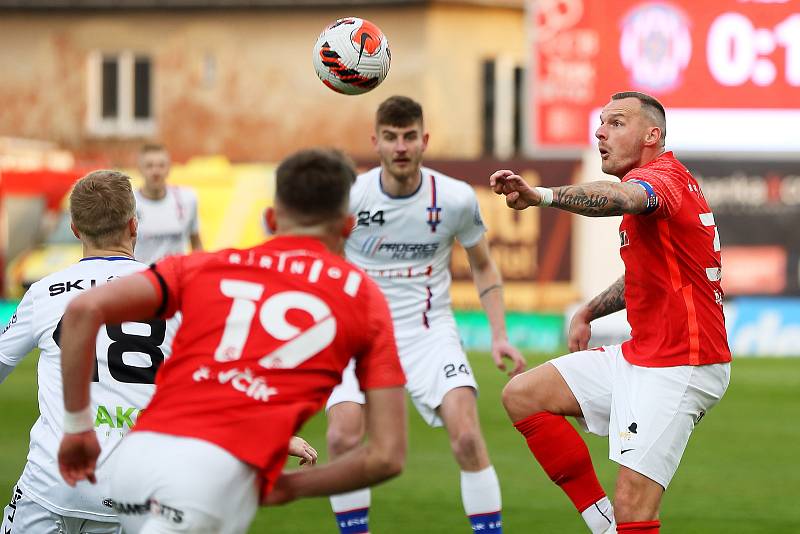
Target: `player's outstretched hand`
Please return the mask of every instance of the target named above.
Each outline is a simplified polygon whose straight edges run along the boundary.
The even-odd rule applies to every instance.
[[[586,350],[591,336],[591,327],[587,308],[583,305],[573,316],[570,322],[568,337],[568,347],[571,352]]]
[[[522,177],[509,170],[499,170],[490,175],[490,187],[497,195],[505,195],[506,205],[519,211],[531,206],[536,206],[540,204],[542,199],[540,194],[536,189],[531,187]]]
[[[492,343],[492,357],[496,366],[502,371],[507,371],[510,378],[524,371],[526,367],[526,361],[523,355],[512,345],[506,340],[499,340]],[[504,358],[510,359],[513,365],[511,370],[507,370],[507,366]]]
[[[317,451],[303,439],[298,436],[293,436],[290,440],[289,445],[288,454],[300,458],[299,466],[303,466],[305,465],[310,466],[316,465],[318,455]]]
[[[96,483],[95,473],[96,463],[100,453],[100,447],[94,429],[85,432],[74,434],[67,433],[63,436],[58,454],[58,459],[60,472],[65,481],[71,486],[82,480],[87,480],[93,484]]]

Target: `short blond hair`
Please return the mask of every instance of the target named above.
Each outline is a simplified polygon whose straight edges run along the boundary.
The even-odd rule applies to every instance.
[[[70,213],[72,221],[82,237],[89,240],[96,246],[106,246],[118,244],[121,234],[131,219],[135,217],[135,201],[129,176],[118,171],[110,170],[98,170],[88,174],[76,182],[70,195]]]

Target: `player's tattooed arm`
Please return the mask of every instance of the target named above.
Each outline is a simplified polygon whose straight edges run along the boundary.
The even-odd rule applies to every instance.
[[[589,302],[586,307],[590,315],[591,320],[597,319],[618,311],[625,309],[626,306],[624,294],[624,274],[609,287]]]
[[[582,184],[557,187],[553,188],[553,197],[552,206],[578,214],[593,217],[602,217],[641,213],[647,209],[648,199],[647,193],[643,187],[637,184],[622,182],[598,181]]]

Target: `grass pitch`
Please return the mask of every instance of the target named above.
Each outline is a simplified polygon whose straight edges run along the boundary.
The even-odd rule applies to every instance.
[[[661,516],[663,533],[754,533],[786,534],[800,532],[800,509],[795,504],[800,493],[799,428],[795,421],[800,413],[800,358],[796,359],[744,359],[734,360],[731,384],[725,398],[701,422],[692,438],[682,463],[664,499]],[[583,533],[587,530],[566,497],[549,481],[507,419],[498,400],[506,376],[495,370],[487,354],[472,354],[471,361],[481,387],[479,406],[483,430],[502,486],[504,530],[509,533]],[[447,534],[471,531],[462,511],[459,488],[459,470],[455,464],[443,429],[430,429],[409,406],[409,455],[405,472],[400,477],[374,489],[370,519],[372,532],[379,534],[422,532],[429,534]],[[4,505],[25,462],[28,446],[28,432],[37,414],[35,355],[31,355],[0,387],[0,495]],[[337,533],[327,499],[309,499],[278,508],[260,509],[251,533]],[[607,459],[607,440],[585,434],[601,481],[612,496],[615,465]],[[324,418],[317,416],[300,433],[324,455]],[[534,365],[550,357],[529,356],[529,363]]]

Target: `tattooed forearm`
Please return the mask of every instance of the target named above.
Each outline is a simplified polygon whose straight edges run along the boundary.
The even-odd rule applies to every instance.
[[[591,314],[592,320],[602,317],[626,308],[624,293],[624,274],[608,288],[589,302],[587,306]]]
[[[551,206],[582,215],[597,217],[621,215],[625,213],[639,213],[645,205],[647,195],[641,187],[629,187],[625,184],[603,181],[584,184],[564,186],[554,188],[554,198]],[[643,200],[642,195],[646,195]]]

